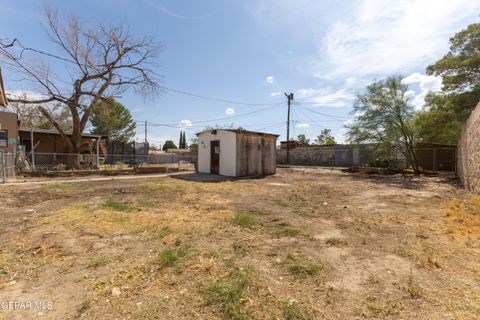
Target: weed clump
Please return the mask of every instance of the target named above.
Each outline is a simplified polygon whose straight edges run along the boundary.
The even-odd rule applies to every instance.
[[[160,268],[164,268],[171,267],[175,266],[181,259],[187,255],[189,248],[188,246],[184,245],[177,248],[171,249],[173,248],[167,248],[162,250],[158,253],[157,262],[160,267]]]
[[[226,278],[213,281],[201,290],[206,306],[217,306],[227,319],[242,320],[247,319],[246,315],[243,309],[242,299],[243,299],[244,292],[248,286],[252,283],[252,281],[248,274],[244,271],[237,269],[229,274]]]
[[[242,212],[238,212],[232,217],[231,222],[235,225],[245,228],[249,228],[250,229],[254,227],[259,224],[259,220],[255,217],[249,214],[244,213]]]
[[[118,211],[124,212],[128,212],[132,210],[132,209],[129,205],[124,203],[120,201],[114,197],[112,196],[110,196],[105,200],[104,207],[112,209]]]

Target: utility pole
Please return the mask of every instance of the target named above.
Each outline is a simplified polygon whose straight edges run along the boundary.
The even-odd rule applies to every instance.
[[[148,128],[147,130],[148,126],[146,119],[145,122],[145,131],[144,144],[143,148],[144,152],[144,157],[145,155],[148,159],[148,149],[149,149],[147,136]],[[147,159],[143,160],[146,161],[147,161]]]
[[[289,94],[285,93],[286,98],[287,96],[288,101],[288,105],[287,124],[287,143],[286,141],[287,150],[286,159],[288,165],[289,163],[289,149],[290,131],[290,119],[291,101],[293,100],[294,96],[293,92]]]
[[[144,140],[145,144],[148,142],[147,137],[147,121],[145,121],[145,135]]]

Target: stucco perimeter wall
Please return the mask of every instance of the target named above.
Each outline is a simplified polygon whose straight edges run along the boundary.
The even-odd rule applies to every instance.
[[[468,119],[463,130],[462,135],[458,143],[458,153],[457,172],[464,187],[469,190],[480,193],[480,103],[479,103]]]
[[[220,142],[220,155],[219,174],[226,176],[236,176],[236,133],[223,130],[217,130],[215,135],[210,132],[201,133],[198,138],[198,171],[202,173],[210,173],[210,141],[219,140]]]

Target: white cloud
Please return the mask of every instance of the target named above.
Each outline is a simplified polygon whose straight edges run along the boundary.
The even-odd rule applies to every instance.
[[[282,93],[280,92],[273,92],[269,95],[272,97],[280,96]]]
[[[295,126],[302,129],[306,129],[310,127],[310,125],[306,123],[300,123]]]
[[[274,77],[272,76],[267,76],[265,80],[266,83],[270,84],[274,83]]]
[[[403,83],[408,84],[418,83],[421,89],[423,90],[432,91],[436,91],[440,90],[442,85],[442,81],[441,77],[431,76],[423,74],[418,73],[420,72],[415,72],[404,78],[402,80]]]
[[[232,108],[229,108],[225,109],[225,114],[227,115],[231,115],[235,113],[235,110]]]
[[[418,70],[433,62],[446,52],[448,48],[448,39],[463,26],[466,19],[473,19],[480,8],[480,1],[456,0],[445,1],[431,0],[364,0],[358,2],[353,14],[347,16],[332,25],[324,37],[321,53],[325,53],[325,62],[316,66],[322,72],[317,72],[318,77],[324,75],[327,68],[330,76],[335,77],[341,77],[351,75],[364,76],[383,75],[399,72]]]
[[[178,123],[177,127],[180,129],[187,129],[187,128],[192,126],[192,122],[189,120],[182,120]]]
[[[406,95],[412,99],[412,103],[416,110],[420,110],[424,105],[426,95],[430,92],[436,92],[441,90],[442,84],[442,79],[439,77],[426,75],[415,72],[406,77],[402,79],[402,83],[409,85],[411,84],[415,84],[419,86],[419,92],[417,93],[413,90],[408,90]]]
[[[326,89],[322,88],[318,89],[310,88],[303,89],[297,90],[296,95],[299,99],[306,99],[313,104],[317,106],[326,107],[342,108],[351,106],[354,99],[355,95],[351,93],[346,89],[340,89],[332,91],[331,89],[327,88]]]

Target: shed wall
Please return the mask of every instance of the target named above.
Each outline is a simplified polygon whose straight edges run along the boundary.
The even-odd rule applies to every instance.
[[[245,133],[237,133],[236,142],[236,149],[237,165],[236,172],[237,176],[255,176],[275,174],[276,170],[276,137],[265,136]]]
[[[210,141],[219,140],[220,142],[220,165],[219,171],[220,175],[229,176],[236,176],[236,134],[233,132],[218,130],[216,135],[210,132],[206,132],[199,135],[198,140],[198,171],[202,173],[210,173]]]

